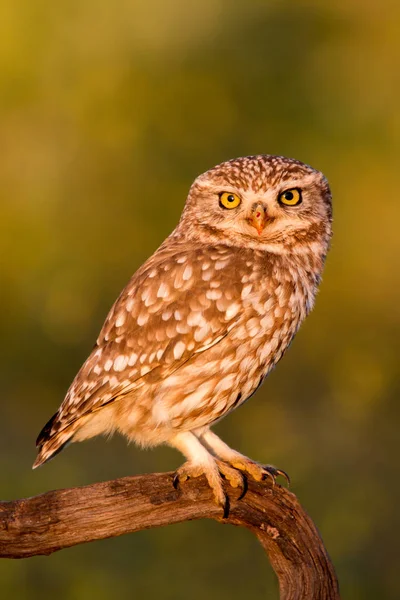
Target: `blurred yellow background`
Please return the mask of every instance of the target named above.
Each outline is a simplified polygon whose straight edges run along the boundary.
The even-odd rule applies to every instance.
[[[334,193],[334,238],[316,307],[283,360],[254,398],[216,427],[228,443],[254,458],[277,465],[291,473],[293,490],[318,526],[336,566],[344,598],[385,600],[400,598],[399,551],[399,397],[400,205],[397,179],[400,155],[400,3],[389,0],[296,0],[201,0],[129,0],[5,0],[0,9],[0,198],[1,312],[0,495],[3,500],[34,495],[53,488],[74,486],[136,473],[170,470],[182,463],[182,457],[166,447],[143,453],[118,438],[73,445],[38,471],[31,472],[36,434],[61,403],[66,389],[91,348],[110,305],[134,271],[174,228],[193,178],[224,159],[255,153],[282,154],[300,159],[325,172]],[[278,597],[276,580],[255,538],[248,532],[200,521],[77,547],[46,557],[0,562],[0,597],[18,600],[67,600],[149,598],[178,599]]]

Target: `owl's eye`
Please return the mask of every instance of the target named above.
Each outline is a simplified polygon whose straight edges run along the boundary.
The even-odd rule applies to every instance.
[[[301,192],[298,188],[293,188],[283,192],[279,195],[278,200],[281,204],[289,206],[295,206],[301,203],[302,199]]]
[[[241,201],[240,197],[236,194],[228,192],[224,192],[220,194],[220,199],[219,201],[221,206],[228,209],[232,209],[238,207],[241,202]]]

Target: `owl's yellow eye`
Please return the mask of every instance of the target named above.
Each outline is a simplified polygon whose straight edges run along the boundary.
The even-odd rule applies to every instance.
[[[298,188],[294,188],[285,191],[280,194],[278,200],[281,204],[289,206],[295,206],[301,203],[302,199],[301,192]]]
[[[241,201],[240,197],[236,194],[228,192],[224,192],[220,194],[220,205],[225,208],[230,209],[236,208],[241,202]]]

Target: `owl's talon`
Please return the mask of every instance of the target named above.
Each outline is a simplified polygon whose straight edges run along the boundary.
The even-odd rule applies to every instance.
[[[243,476],[243,484],[241,492],[238,498],[238,500],[241,500],[245,495],[248,489],[248,485],[247,478],[246,476]]]
[[[229,501],[229,497],[226,495],[225,494],[225,499],[223,505],[221,505],[221,507],[223,511],[223,517],[224,519],[228,518],[229,514],[230,505]]]
[[[266,476],[272,477],[274,485],[276,482],[276,478],[279,476],[283,477],[286,481],[286,482],[289,488],[290,484],[290,478],[288,474],[284,471],[271,465],[264,465],[263,468],[264,471]]]

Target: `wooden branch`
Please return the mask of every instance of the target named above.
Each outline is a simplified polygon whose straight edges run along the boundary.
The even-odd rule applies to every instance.
[[[173,473],[128,477],[78,488],[55,490],[35,497],[8,502],[0,502],[0,558],[21,558],[51,553],[64,548],[91,541],[103,539],[154,527],[196,519],[211,518],[221,522],[246,527],[256,534],[266,552],[279,580],[280,598],[286,600],[339,600],[338,585],[334,569],[315,526],[292,493],[279,485],[268,482],[259,483],[249,480],[247,493],[239,500],[239,491],[226,486],[230,501],[229,517],[223,519],[220,508],[214,504],[211,492],[204,477],[183,483],[179,491],[172,486]]]

